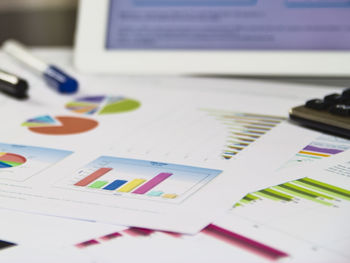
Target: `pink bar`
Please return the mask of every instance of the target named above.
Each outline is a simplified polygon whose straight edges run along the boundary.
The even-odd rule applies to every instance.
[[[100,168],[88,176],[84,178],[78,182],[73,185],[77,186],[86,186],[100,177],[112,170],[114,168]]]
[[[159,184],[166,179],[172,175],[172,173],[160,173],[149,181],[144,184],[140,187],[138,188],[134,191],[131,193],[139,194],[143,194],[147,192]]]
[[[89,246],[94,245],[100,244],[97,240],[91,239],[93,240],[90,240],[74,245],[78,248],[85,248]]]
[[[207,234],[228,243],[237,246],[247,249],[254,253],[273,260],[277,260],[283,257],[288,257],[289,255],[284,252],[271,247],[267,245],[261,243],[228,230],[212,224],[211,224],[201,231],[202,233]]]

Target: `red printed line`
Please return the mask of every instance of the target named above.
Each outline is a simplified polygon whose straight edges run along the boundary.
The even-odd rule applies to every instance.
[[[232,245],[238,246],[245,249],[250,251],[256,254],[273,260],[277,260],[284,257],[290,256],[284,252],[258,242],[225,229],[212,224],[201,231],[203,233],[211,236],[223,241]]]

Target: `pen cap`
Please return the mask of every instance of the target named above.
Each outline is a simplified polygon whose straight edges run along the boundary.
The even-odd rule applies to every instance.
[[[78,89],[78,82],[72,77],[68,75],[58,68],[54,66],[50,65],[44,72],[43,76],[48,85],[56,89],[58,92],[63,93],[73,93],[77,91]]]
[[[28,93],[27,95],[28,89],[28,85],[27,81],[23,80],[24,79],[19,79],[17,86],[17,98],[22,99],[28,98]]]

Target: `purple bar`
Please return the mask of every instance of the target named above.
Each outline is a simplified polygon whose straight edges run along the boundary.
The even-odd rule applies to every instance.
[[[166,179],[172,175],[172,173],[161,173],[156,176],[141,186],[131,193],[139,194],[143,194],[147,192],[159,184]]]
[[[314,146],[309,145],[307,146],[302,150],[316,151],[317,152],[331,154],[337,154],[343,152],[343,150],[332,149],[322,148],[321,148]]]

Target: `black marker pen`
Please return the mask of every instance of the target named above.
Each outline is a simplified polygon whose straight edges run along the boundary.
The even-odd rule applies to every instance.
[[[28,89],[28,82],[23,79],[22,79],[17,76],[7,72],[0,70],[0,92],[2,92],[10,96],[14,97],[18,99],[24,99],[28,97],[27,93]]]

